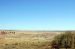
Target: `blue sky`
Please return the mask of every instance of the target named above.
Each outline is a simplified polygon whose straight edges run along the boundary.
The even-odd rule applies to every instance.
[[[19,30],[74,30],[75,28],[75,0],[0,0],[0,29],[4,29]]]

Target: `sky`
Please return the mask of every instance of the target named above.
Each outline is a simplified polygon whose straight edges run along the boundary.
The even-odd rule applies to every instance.
[[[4,30],[2,29],[11,30],[75,30],[75,0],[0,0],[0,29],[1,29]]]

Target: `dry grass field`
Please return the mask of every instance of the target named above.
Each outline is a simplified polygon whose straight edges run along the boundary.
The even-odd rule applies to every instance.
[[[0,40],[0,49],[51,49],[51,44],[50,46],[51,42],[55,36],[60,34],[61,33],[63,32],[41,32],[43,31],[38,32],[34,31],[35,32],[29,31],[31,32],[25,31],[4,31],[0,33],[0,37],[1,35]]]

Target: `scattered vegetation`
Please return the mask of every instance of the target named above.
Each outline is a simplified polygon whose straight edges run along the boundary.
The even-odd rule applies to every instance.
[[[75,47],[75,36],[72,34],[75,34],[70,31],[66,31],[66,32],[59,35],[55,37],[53,41],[51,43],[52,48],[60,49],[61,48],[67,48],[65,49],[69,48],[74,49]]]
[[[47,34],[46,32],[45,34],[39,34],[37,35],[37,34],[35,34],[33,35],[33,34],[25,34],[23,33],[23,34],[21,33],[21,34],[17,34],[17,35],[13,34],[12,35],[11,34],[9,35],[9,34],[6,34],[6,36],[4,35],[6,38],[4,38],[4,39],[3,38],[2,39],[0,39],[0,49],[75,49],[75,36],[74,36],[75,34],[70,31],[67,31],[60,34],[55,34],[56,35],[52,34],[51,36],[50,33]],[[2,35],[5,34],[4,31]],[[11,38],[8,38],[8,37],[11,37]],[[51,37],[50,39],[49,37]],[[5,40],[3,41],[3,40]],[[21,37],[20,37],[21,36]],[[16,38],[15,38],[16,37]],[[3,39],[3,40],[2,39]],[[1,43],[2,42],[2,43]]]

